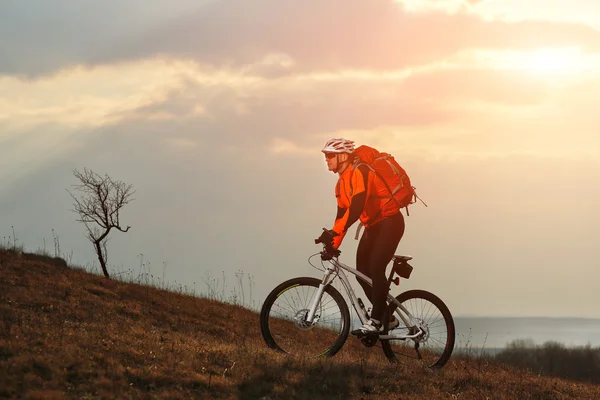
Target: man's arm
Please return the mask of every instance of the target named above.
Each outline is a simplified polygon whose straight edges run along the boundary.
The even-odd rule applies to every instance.
[[[351,195],[350,208],[342,208],[338,206],[338,211],[335,223],[333,229],[339,236],[334,237],[334,247],[338,248],[342,241],[347,231],[359,218],[364,208],[366,200],[366,192],[369,169],[366,165],[362,165],[353,173],[352,182],[353,191]]]
[[[354,173],[352,178],[352,182],[354,187],[354,192],[351,199],[351,203],[349,208],[349,212],[344,229],[346,231],[358,220],[365,206],[368,181],[369,168],[365,165],[360,165]]]
[[[338,210],[334,224],[333,229],[338,235],[333,237],[333,246],[337,249],[340,245],[346,232],[345,226],[346,224],[348,213],[348,208],[343,208],[338,205]]]

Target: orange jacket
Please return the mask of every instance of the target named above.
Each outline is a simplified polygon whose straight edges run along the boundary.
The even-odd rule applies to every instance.
[[[333,229],[339,235],[334,237],[334,247],[338,249],[349,227],[359,219],[367,227],[372,226],[384,218],[381,213],[382,208],[389,207],[389,195],[383,196],[376,195],[382,190],[377,190],[384,184],[378,176],[370,170],[368,166],[364,165],[355,166],[351,165],[341,174],[336,185],[335,192],[338,209]]]

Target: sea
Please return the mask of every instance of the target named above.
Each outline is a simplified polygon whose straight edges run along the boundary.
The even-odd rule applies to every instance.
[[[589,346],[595,349],[600,349],[600,319],[571,318],[531,317],[476,317],[458,316],[454,318],[456,332],[455,341],[455,352],[468,352],[478,354],[495,354],[503,350],[512,344],[516,343],[530,347],[542,346],[549,342],[561,344],[566,348],[573,348]],[[358,318],[353,314],[353,326],[360,326]]]
[[[588,346],[600,350],[600,319],[571,318],[533,317],[454,317],[456,332],[456,340],[455,347],[460,350],[465,349],[479,350],[482,352],[495,353],[518,341],[528,346],[540,346],[549,342],[561,344],[568,348]]]

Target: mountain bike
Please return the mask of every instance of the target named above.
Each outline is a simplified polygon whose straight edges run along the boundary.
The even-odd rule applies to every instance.
[[[369,313],[352,288],[346,272],[354,275],[372,287],[372,280],[357,270],[339,261],[340,252],[328,244],[315,239],[315,244],[323,243],[323,250],[311,256],[309,260],[314,257],[320,254],[323,276],[320,280],[312,277],[299,277],[288,280],[275,287],[266,298],[260,312],[260,326],[262,335],[267,345],[274,350],[303,357],[334,356],[342,347],[349,336],[351,321],[348,304],[338,289],[332,285],[338,279],[345,291],[362,324],[369,320]],[[383,317],[383,331],[378,333],[360,334],[358,330],[353,332],[363,345],[371,347],[380,342],[383,352],[390,362],[399,362],[403,356],[419,360],[428,368],[441,368],[447,363],[453,351],[455,339],[455,328],[452,316],[448,308],[441,299],[432,293],[422,290],[410,290],[393,297],[388,290],[386,311]],[[408,279],[414,268],[407,262],[413,260],[411,256],[395,255],[392,260],[393,264],[388,279],[388,288],[392,282],[399,286],[400,278]],[[399,321],[399,326],[387,331],[393,316]]]

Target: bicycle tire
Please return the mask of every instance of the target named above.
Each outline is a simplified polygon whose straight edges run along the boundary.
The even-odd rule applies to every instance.
[[[444,343],[440,340],[432,339],[430,329],[424,342],[420,342],[418,346],[427,345],[430,339],[432,344],[436,341],[443,345],[443,349],[439,356],[430,356],[432,350],[426,348],[425,351],[430,358],[433,357],[434,362],[426,362],[426,366],[433,369],[442,368],[448,361],[452,353],[455,342],[455,327],[453,318],[448,308],[442,300],[432,293],[422,290],[411,290],[403,293],[395,297],[399,302],[404,305],[413,316],[423,319],[424,315],[417,315],[416,310],[409,304],[405,304],[412,300],[416,300],[427,301],[438,310],[443,319],[446,332]],[[402,341],[396,340],[382,340],[381,343],[383,352],[390,362],[399,362],[399,355],[410,358],[417,358],[418,353],[414,348],[414,343],[417,343],[412,339],[407,339]],[[392,311],[396,309],[396,305],[390,304],[383,320],[386,327],[387,321]],[[409,347],[413,345],[414,357],[409,356]],[[427,310],[427,315],[430,315],[432,311],[431,305]],[[403,346],[392,345],[397,342],[403,342]],[[407,354],[402,354],[405,349]]]
[[[262,335],[268,347],[281,352],[306,357],[316,357],[321,356],[330,357],[336,354],[343,346],[348,336],[350,327],[350,316],[347,304],[339,291],[330,285],[326,287],[316,314],[319,318],[318,322],[323,321],[324,311],[328,309],[322,307],[332,300],[339,309],[340,317],[340,325],[338,329],[325,328],[317,328],[316,324],[309,326],[302,326],[297,317],[308,310],[311,297],[307,294],[308,291],[316,292],[322,280],[309,277],[301,277],[285,281],[272,290],[265,300],[260,312],[260,326]],[[299,294],[291,303],[286,303],[291,307],[295,306],[301,302],[302,309],[293,311],[295,316],[290,320],[278,318],[271,314],[275,303],[289,294],[290,295]],[[299,354],[301,345],[305,344],[310,348],[324,343],[323,337],[336,337],[330,346],[325,345],[326,349],[317,350],[311,355]],[[294,326],[296,328],[294,333],[290,332]],[[325,301],[326,295],[330,298]],[[284,332],[279,334],[278,329]]]

